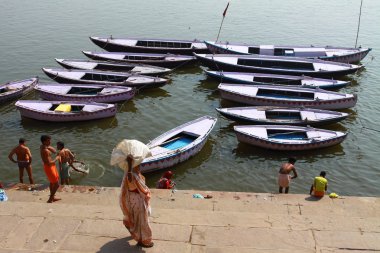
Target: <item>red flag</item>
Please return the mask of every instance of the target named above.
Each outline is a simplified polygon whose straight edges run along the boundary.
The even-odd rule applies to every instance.
[[[225,17],[227,10],[229,6],[229,1],[223,13],[223,17]]]

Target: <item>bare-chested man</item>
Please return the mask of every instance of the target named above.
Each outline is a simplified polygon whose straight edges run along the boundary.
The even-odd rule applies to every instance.
[[[32,164],[32,156],[30,150],[25,144],[26,140],[24,138],[20,138],[19,141],[19,145],[12,149],[8,156],[9,160],[13,162],[18,164],[19,172],[19,180],[22,184],[23,182],[24,169],[26,170],[28,175],[30,184],[34,184],[34,179],[33,181],[31,162]],[[15,155],[16,153],[17,160],[14,160],[13,156]]]
[[[57,148],[59,151],[58,155],[59,157],[59,165],[61,181],[61,184],[69,184],[70,178],[69,167],[76,169],[72,164],[73,164],[74,160],[74,156],[72,152],[67,148],[64,147],[64,143],[60,141],[58,142],[57,143]]]
[[[296,178],[298,176],[294,165],[296,161],[296,159],[294,158],[289,158],[287,163],[282,164],[282,165],[279,171],[278,179],[279,189],[279,193],[283,193],[283,188],[285,188],[285,191],[286,195],[289,191],[289,188],[290,180]],[[293,176],[290,175],[291,172],[293,172]]]
[[[56,150],[51,146],[51,137],[47,135],[42,135],[41,137],[41,141],[42,145],[40,147],[40,152],[43,163],[45,173],[50,183],[49,187],[50,189],[50,196],[47,202],[50,203],[60,200],[59,198],[55,198],[55,194],[59,187],[59,178],[55,163],[58,158],[57,156],[53,161],[52,156],[52,154],[56,154]]]

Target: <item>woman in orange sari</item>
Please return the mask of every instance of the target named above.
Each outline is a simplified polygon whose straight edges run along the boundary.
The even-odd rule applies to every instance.
[[[132,167],[133,159],[132,155],[127,157],[128,169],[124,175],[121,187],[120,204],[124,216],[123,223],[130,233],[133,239],[137,241],[139,246],[146,247],[153,247],[152,236],[152,232],[150,227],[148,218],[150,214],[150,201],[151,193],[149,189],[145,184],[145,179],[141,173],[140,174],[139,166]]]

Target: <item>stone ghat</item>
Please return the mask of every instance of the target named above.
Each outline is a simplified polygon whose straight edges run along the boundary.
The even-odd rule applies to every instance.
[[[291,194],[287,195],[239,192],[219,192],[186,190],[173,192],[168,190],[152,190],[152,214],[151,221],[155,246],[148,249],[138,247],[122,224],[122,215],[118,203],[119,188],[114,188],[83,186],[65,186],[60,188],[57,196],[63,199],[50,205],[46,203],[49,193],[46,185],[37,185],[9,184],[5,188],[9,201],[0,203],[0,252],[155,252],[222,253],[227,252],[306,253],[380,252],[380,199],[372,197],[341,197],[337,199],[325,198],[318,200],[306,195]],[[213,196],[209,199],[192,198],[195,193]]]

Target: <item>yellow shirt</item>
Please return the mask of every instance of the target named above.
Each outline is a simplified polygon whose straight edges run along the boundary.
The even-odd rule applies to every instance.
[[[315,191],[322,192],[324,192],[326,187],[328,183],[327,179],[323,177],[319,176],[317,177],[315,177],[314,182]]]

